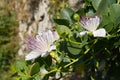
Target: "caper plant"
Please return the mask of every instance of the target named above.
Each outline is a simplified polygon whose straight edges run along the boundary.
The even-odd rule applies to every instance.
[[[16,72],[19,79],[20,80],[118,80],[120,79],[119,75],[120,69],[120,57],[119,59],[120,53],[120,24],[120,3],[115,0],[85,0],[84,2],[84,6],[77,11],[75,11],[70,8],[66,7],[61,10],[59,18],[53,17],[55,28],[51,30],[48,30],[37,35],[33,37],[29,36],[28,37],[25,42],[26,46],[29,50],[29,53],[25,56],[25,60],[20,61],[16,62]],[[17,66],[21,64],[23,66]]]

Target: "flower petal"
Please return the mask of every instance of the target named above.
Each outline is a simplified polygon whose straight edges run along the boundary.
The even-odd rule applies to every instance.
[[[31,51],[32,50],[36,49],[37,43],[36,39],[32,36],[28,35],[24,42],[25,45],[27,49]]]
[[[28,55],[25,56],[25,60],[30,60],[38,58],[42,53],[39,51],[33,50],[35,51],[31,51]]]
[[[39,48],[41,45],[41,48],[39,49],[44,50],[45,46],[46,48],[47,42],[47,38],[45,34],[45,32],[41,33],[40,32],[37,36],[36,34],[36,41],[38,42]]]
[[[54,45],[52,45],[48,51],[49,52],[56,49],[56,46]]]
[[[81,33],[80,31],[80,36],[84,36],[87,32],[88,34],[88,31],[82,31]]]
[[[49,55],[49,52],[45,52],[41,54],[41,57],[45,57]]]
[[[102,29],[99,29],[93,32],[93,36],[96,37],[105,37],[106,35],[106,30],[104,28],[100,28]]]
[[[46,57],[49,53],[50,51],[56,49],[56,46],[54,45],[53,44],[54,41],[60,38],[59,37],[59,36],[56,31],[47,30],[47,31],[39,33],[40,34],[36,35],[36,38],[32,38],[34,37],[30,38],[32,37],[28,38],[28,40],[26,40],[26,44],[27,44],[31,51],[25,58],[25,60],[29,60],[34,59],[40,56],[42,57]]]
[[[52,45],[53,44],[52,39],[53,41],[53,36],[51,31],[49,29],[48,31],[40,33],[36,36],[36,40],[38,41],[39,49],[43,52],[45,52],[49,50],[51,44]]]
[[[53,35],[54,41],[59,39],[60,38],[57,32],[55,31],[53,31]]]
[[[81,21],[81,25],[84,26],[82,27],[89,31],[92,32],[96,30],[99,25],[100,21],[99,17],[97,16],[93,17],[85,17],[81,18],[80,23]]]
[[[46,33],[47,38],[48,42],[49,45],[50,43],[50,45],[54,42],[53,35],[51,30],[48,30]]]
[[[49,52],[56,49],[56,46],[54,45],[52,45],[48,51],[41,54],[41,57],[45,57],[49,55]]]

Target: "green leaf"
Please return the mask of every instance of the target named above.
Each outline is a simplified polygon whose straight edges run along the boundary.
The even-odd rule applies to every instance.
[[[40,66],[38,62],[36,63],[34,63],[31,67],[30,74],[31,76],[39,72],[40,70]]]
[[[74,55],[76,55],[80,54],[80,53],[85,45],[87,44],[88,36],[87,34],[83,36],[82,39],[82,43],[79,39],[77,42],[77,39],[73,38],[72,37],[70,41],[69,39],[69,42],[67,44],[67,48],[70,53]],[[80,44],[80,42],[81,42],[81,43]]]
[[[52,58],[49,54],[47,57],[43,59],[44,62],[47,68],[48,67],[49,68],[51,66],[52,62]]]
[[[115,46],[120,46],[120,40],[117,41],[119,42],[115,42],[114,45]]]
[[[108,33],[109,32],[112,31],[114,26],[113,23],[110,23],[104,27]]]
[[[103,15],[101,19],[100,27],[105,27],[103,26],[107,25],[112,22],[109,16],[107,15]]]
[[[64,8],[61,12],[60,17],[61,19],[65,19],[69,21],[71,26],[72,23],[73,25],[72,17],[74,13],[74,11],[72,9],[68,8]]]
[[[48,80],[49,79],[49,75],[45,75],[42,80]]]
[[[120,23],[120,16],[116,19],[115,24],[115,26],[118,26]]]
[[[109,6],[113,5],[111,4],[116,4],[116,0],[106,0],[107,3],[105,3]]]
[[[62,25],[69,26],[69,21],[64,19],[54,19],[54,20],[57,24]]]
[[[86,33],[82,38],[82,43],[87,42],[88,38],[88,35]]]
[[[102,18],[100,26],[100,28],[104,27],[105,28],[107,32],[111,32],[113,30],[114,26],[114,24],[109,16],[106,15],[105,14]]]
[[[62,36],[68,35],[72,34],[71,33],[71,30],[67,27],[63,25],[58,25],[56,28],[58,33]],[[63,34],[64,34],[65,35],[63,35]]]
[[[41,80],[41,77],[39,75],[35,75],[34,80]]]
[[[120,15],[120,5],[118,4],[114,4],[110,6],[110,14],[109,12],[111,20],[114,22]]]
[[[107,6],[107,1],[106,0],[102,0],[99,5],[99,6],[97,10],[97,14],[105,14],[106,10],[108,13],[107,9],[108,5]]]
[[[88,16],[94,16],[94,10],[93,9],[89,9],[88,14]]]
[[[117,0],[102,0],[99,5],[97,10],[97,14],[101,15],[102,14],[108,14],[109,8],[109,6],[117,2],[115,1]],[[99,0],[95,0],[97,1]]]
[[[79,9],[76,13],[80,15],[81,16],[85,16],[85,12],[86,13],[84,8],[80,8],[82,9]]]
[[[63,60],[63,62],[71,62],[70,58],[68,57],[64,57]]]
[[[70,53],[74,55],[78,55],[81,51],[81,48],[79,44],[67,43],[67,48]]]
[[[98,9],[99,5],[102,0],[92,0],[92,4],[96,11]]]
[[[64,58],[66,53],[62,52],[62,55],[61,53],[59,63],[63,61]]]
[[[18,73],[19,72],[22,70],[26,70],[27,68],[26,64],[24,60],[18,60],[14,63],[14,67],[13,67],[15,72],[15,69]]]
[[[30,80],[29,76],[28,78],[24,73],[19,73],[20,79],[18,80]]]

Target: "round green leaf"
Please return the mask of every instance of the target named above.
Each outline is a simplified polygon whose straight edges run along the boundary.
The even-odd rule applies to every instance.
[[[92,4],[96,11],[98,9],[99,5],[102,0],[92,0]]]
[[[63,19],[65,19],[69,21],[71,25],[72,24],[73,24],[72,18],[71,20],[73,13],[74,15],[74,11],[72,9],[68,8],[64,8],[61,12],[60,18]]]
[[[115,18],[118,18],[120,15],[120,4],[114,4],[110,6],[110,17],[113,22],[117,19]]]
[[[74,55],[77,55],[81,52],[80,45],[71,43],[67,43],[67,48],[70,53]]]
[[[39,72],[40,70],[40,66],[38,62],[36,63],[34,63],[31,67],[30,74],[31,76]]]
[[[62,36],[64,35],[62,34],[66,35],[70,35],[71,34],[71,30],[67,27],[62,25],[58,25],[56,28],[58,33]]]

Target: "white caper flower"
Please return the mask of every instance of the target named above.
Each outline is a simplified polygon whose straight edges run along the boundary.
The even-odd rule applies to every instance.
[[[29,54],[28,53],[25,57],[25,60],[30,60],[38,58],[39,56],[44,57],[46,57],[48,54],[49,56],[49,54],[51,51],[56,49],[56,46],[52,43],[54,43],[54,41],[59,39],[59,36],[56,31],[54,31],[48,30],[48,31],[40,33],[37,35],[36,34],[36,38],[32,37],[33,36],[28,36],[28,37],[25,42],[25,43],[27,47],[30,51]]]
[[[95,17],[82,17],[80,21],[81,24],[83,28],[87,30],[88,31],[84,31],[80,32],[81,37],[82,36],[86,34],[87,33],[92,33],[94,37],[105,37],[106,35],[106,30],[103,28],[97,29],[100,23],[100,18],[97,16],[93,16]]]

